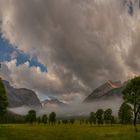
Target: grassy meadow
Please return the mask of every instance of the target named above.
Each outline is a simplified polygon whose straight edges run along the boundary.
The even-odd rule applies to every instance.
[[[70,125],[71,124],[66,125],[62,124],[53,126],[36,125],[22,124],[9,124],[5,125],[0,125],[0,140],[140,140],[140,126],[138,126],[139,132],[135,133],[132,125],[122,125],[104,126],[90,126],[85,124],[83,125],[78,124]]]

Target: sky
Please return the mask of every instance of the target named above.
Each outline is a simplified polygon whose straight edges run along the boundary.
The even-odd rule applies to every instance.
[[[44,65],[38,62],[38,61],[37,57],[33,56],[35,57],[29,57],[31,56],[23,52],[17,48],[12,46],[13,45],[10,45],[8,41],[4,40],[1,36],[0,38],[0,62],[3,63],[6,61],[10,61],[14,59],[16,59],[17,63],[16,64],[17,67],[27,62],[29,62],[29,66],[32,67],[40,67],[41,71],[43,72],[47,72],[47,67]]]
[[[62,1],[54,0],[0,0],[0,60],[2,64],[1,76],[6,80],[7,80],[14,86],[19,88],[24,87],[34,90],[38,95],[42,97],[41,95],[55,97],[63,101],[71,103],[81,101],[93,91],[93,89],[102,84],[108,80],[119,81],[117,80],[125,81],[139,74],[140,69],[140,65],[139,61],[140,57],[140,39],[139,41],[140,33],[140,27],[139,23],[140,17],[139,0],[133,0],[131,5],[130,1],[122,0],[60,0]]]

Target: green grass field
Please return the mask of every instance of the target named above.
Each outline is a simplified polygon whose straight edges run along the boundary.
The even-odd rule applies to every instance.
[[[138,134],[134,132],[133,126],[129,125],[124,125],[104,126],[93,126],[76,124],[72,125],[58,125],[52,126],[36,125],[32,125],[32,126],[27,124],[19,125],[14,124],[2,125],[0,127],[0,140],[140,140],[140,126],[138,126],[139,130]]]

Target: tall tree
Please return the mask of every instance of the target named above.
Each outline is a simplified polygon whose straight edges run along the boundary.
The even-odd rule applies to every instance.
[[[41,122],[42,122],[40,117],[39,116],[36,120],[39,125]]]
[[[104,112],[103,109],[98,109],[96,113],[96,117],[98,125],[99,124],[103,124],[103,116]]]
[[[72,124],[76,123],[75,122],[75,118],[74,120],[73,118],[68,121]]]
[[[106,124],[111,123],[112,114],[112,110],[110,108],[104,111],[104,120]]]
[[[45,124],[47,124],[48,120],[48,118],[46,114],[45,113],[42,117],[42,122]]]
[[[115,118],[112,114],[111,118],[111,122],[110,120],[111,125],[115,123]]]
[[[55,124],[56,120],[56,113],[55,112],[51,112],[49,115],[49,123],[54,124]]]
[[[129,81],[124,90],[123,91],[123,97],[125,101],[126,102],[132,105],[133,109],[134,118],[133,122],[136,133],[137,131],[137,126],[136,128],[137,118],[140,111],[140,76],[139,76],[137,77],[136,77]]]
[[[6,96],[6,91],[1,78],[0,79],[0,117],[1,117],[6,113],[6,109],[8,105],[7,94]]]
[[[90,114],[89,121],[90,125],[95,124],[96,124],[96,113],[95,112],[91,112]]]
[[[26,117],[26,121],[32,124],[36,121],[36,111],[34,110],[30,110],[27,115]]]
[[[118,110],[118,115],[120,122],[120,123],[125,124],[133,122],[132,121],[133,116],[133,112],[131,111],[133,111],[131,107],[131,106],[126,103],[123,103],[120,107],[119,112]]]

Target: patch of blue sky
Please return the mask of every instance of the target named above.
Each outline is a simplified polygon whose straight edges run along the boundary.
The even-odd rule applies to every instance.
[[[0,62],[11,61],[12,59],[16,59],[17,61],[17,66],[18,66],[25,63],[25,62],[29,62],[29,66],[32,67],[40,67],[41,71],[43,72],[47,72],[47,67],[43,64],[38,61],[37,57],[33,56],[35,57],[32,57],[29,55],[21,51],[17,48],[16,48],[11,45],[5,40],[3,40],[0,36]]]

